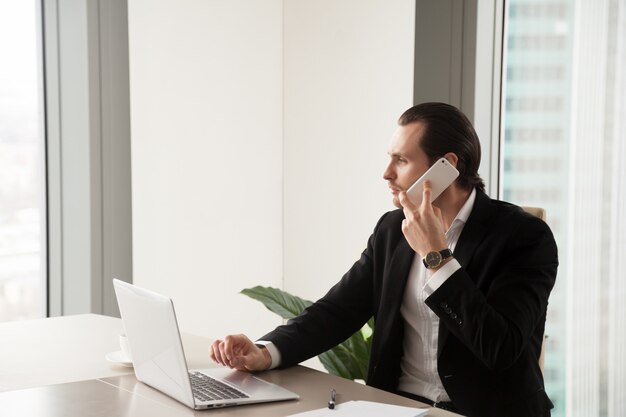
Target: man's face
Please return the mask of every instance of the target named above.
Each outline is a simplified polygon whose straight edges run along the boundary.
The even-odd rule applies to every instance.
[[[389,164],[385,170],[383,176],[387,182],[393,196],[393,203],[396,207],[401,208],[398,198],[399,191],[406,191],[430,166],[430,161],[419,145],[423,133],[424,125],[420,122],[416,122],[407,125],[398,127],[392,138],[388,153],[390,158]]]

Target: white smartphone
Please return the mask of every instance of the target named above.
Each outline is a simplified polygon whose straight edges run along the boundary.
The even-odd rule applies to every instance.
[[[435,201],[444,190],[450,186],[459,175],[458,170],[443,157],[438,160],[407,190],[407,195],[412,202],[417,205],[421,204],[423,193],[423,185],[424,181],[429,180],[432,185],[431,201]]]

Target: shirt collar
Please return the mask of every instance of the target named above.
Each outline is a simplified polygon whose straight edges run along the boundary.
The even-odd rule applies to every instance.
[[[461,209],[458,213],[453,222],[450,228],[454,227],[456,223],[464,224],[466,223],[470,215],[474,205],[476,197],[476,189],[473,189],[470,195]]]

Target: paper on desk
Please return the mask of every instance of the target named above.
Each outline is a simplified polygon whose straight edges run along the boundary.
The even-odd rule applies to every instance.
[[[381,403],[365,401],[350,401],[336,405],[335,409],[323,408],[306,412],[295,414],[287,417],[378,417],[382,416],[389,417],[415,417],[425,415],[428,409],[423,409],[393,405]]]

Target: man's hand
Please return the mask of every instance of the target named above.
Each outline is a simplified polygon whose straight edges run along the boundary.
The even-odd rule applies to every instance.
[[[412,249],[423,258],[429,252],[434,250],[438,251],[447,247],[445,236],[444,224],[442,214],[440,209],[432,205],[431,201],[432,187],[430,181],[425,181],[423,185],[423,196],[421,204],[417,206],[410,201],[405,191],[399,192],[399,201],[403,208],[405,218],[402,223],[402,231]]]
[[[271,357],[267,349],[261,348],[253,343],[249,338],[242,334],[237,335],[228,335],[222,340],[218,340],[214,341],[209,349],[211,359],[215,362],[228,367],[243,371],[259,371],[267,369],[271,366]]]

